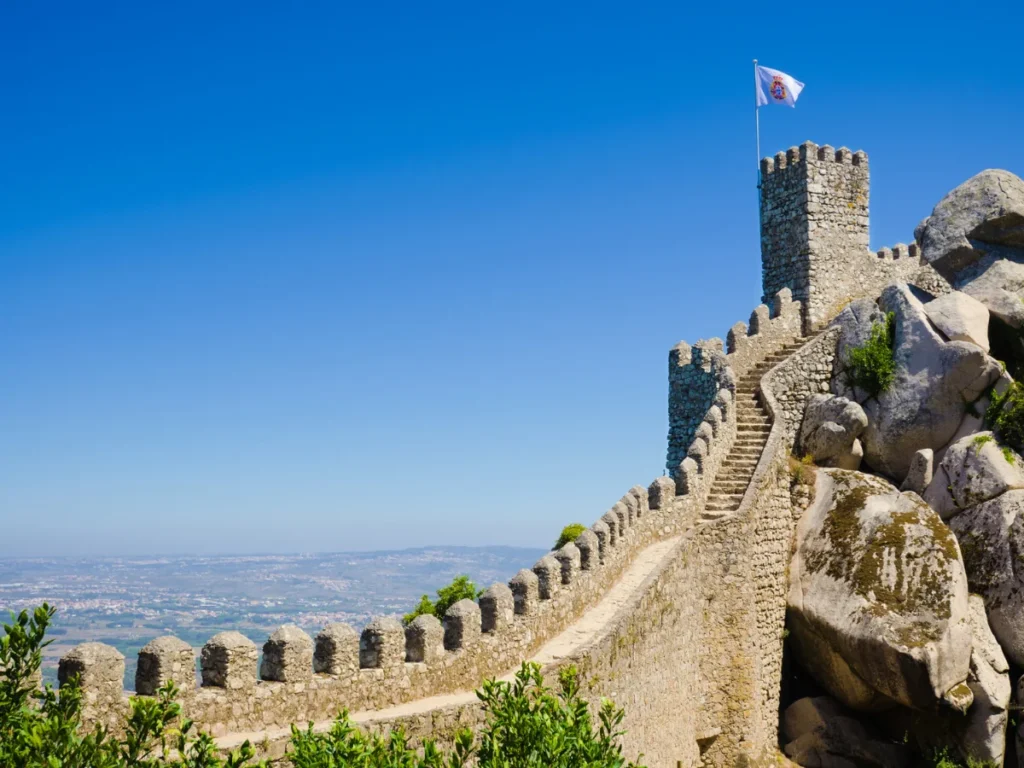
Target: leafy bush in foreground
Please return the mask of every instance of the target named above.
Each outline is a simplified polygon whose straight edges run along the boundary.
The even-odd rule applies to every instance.
[[[293,725],[289,757],[294,768],[465,768],[471,764],[484,768],[642,768],[622,758],[620,727],[625,713],[608,700],[602,701],[595,730],[587,704],[579,697],[576,669],[571,667],[561,670],[557,693],[544,686],[539,664],[524,663],[512,682],[487,680],[477,694],[484,707],[486,722],[477,738],[469,729],[457,733],[452,750],[445,752],[428,739],[420,750],[411,748],[404,732],[399,728],[387,735],[364,733],[351,723],[347,712],[342,712],[327,733],[315,733],[311,724],[303,731]],[[248,768],[266,765],[252,762],[255,753],[249,742],[226,756],[219,755],[213,740],[207,733],[192,734],[193,722],[182,718],[173,683],[161,688],[157,697],[132,697],[123,737],[115,736],[99,726],[87,733],[80,732],[82,695],[76,679],[69,681],[57,692],[48,684],[43,691],[35,690],[45,632],[55,611],[45,604],[30,614],[26,610],[12,620],[0,641],[0,766],[7,768]]]

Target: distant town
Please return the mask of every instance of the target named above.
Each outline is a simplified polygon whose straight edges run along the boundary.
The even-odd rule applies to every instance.
[[[45,601],[59,609],[50,634],[54,641],[44,652],[44,679],[55,683],[58,658],[80,642],[96,641],[114,645],[126,658],[125,687],[133,689],[137,651],[154,637],[172,634],[199,648],[218,631],[238,630],[261,646],[271,631],[284,623],[295,623],[313,635],[327,622],[348,622],[358,629],[373,616],[408,612],[423,593],[431,594],[459,574],[467,574],[480,587],[507,580],[521,568],[530,566],[543,552],[538,549],[502,547],[431,547],[411,550],[322,554],[180,557],[0,559],[0,609],[6,622],[8,613],[34,607]]]

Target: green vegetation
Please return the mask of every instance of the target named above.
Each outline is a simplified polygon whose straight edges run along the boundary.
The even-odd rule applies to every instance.
[[[889,388],[894,381],[896,368],[893,353],[895,334],[895,313],[888,312],[884,324],[878,323],[873,325],[868,340],[861,346],[851,348],[848,352],[846,362],[846,376],[848,385],[865,392],[874,397]]]
[[[979,449],[988,443],[993,441],[993,437],[991,435],[979,434],[974,437],[971,442],[974,447]]]
[[[557,550],[566,544],[575,541],[578,536],[586,530],[586,526],[580,523],[571,523],[563,528],[552,550]]]
[[[1000,438],[1016,451],[1021,452],[1024,448],[1024,383],[1013,381],[1002,395],[992,392],[990,403],[986,411],[985,418],[986,423],[998,433]]]
[[[446,752],[428,739],[419,750],[410,747],[406,734],[399,728],[386,735],[358,731],[344,710],[327,733],[314,733],[310,723],[304,731],[292,725],[289,759],[294,768],[467,768],[470,764],[483,768],[572,768],[643,768],[622,758],[620,727],[625,713],[608,700],[602,700],[595,728],[586,702],[580,699],[577,671],[573,666],[560,671],[558,692],[545,688],[539,665],[524,663],[513,681],[487,681],[477,693],[486,713],[486,724],[477,735],[466,729],[456,734],[452,751]],[[39,692],[34,682],[39,671],[46,630],[55,611],[45,604],[30,614],[26,610],[12,620],[0,642],[0,739],[0,764],[6,768],[252,768],[266,764],[253,762],[255,751],[248,741],[225,757],[219,754],[212,738],[205,733],[192,734],[193,722],[182,718],[173,683],[161,688],[157,697],[133,697],[121,738],[98,726],[90,732],[80,731],[82,696],[77,680],[68,681],[57,694],[49,684]]]
[[[465,599],[476,600],[483,590],[477,590],[476,586],[467,575],[459,575],[448,585],[437,589],[437,601],[432,601],[428,595],[423,595],[415,608],[403,617],[403,623],[408,624],[421,615],[433,615],[441,619],[450,607],[460,600]]]
[[[997,764],[991,761],[982,760],[972,757],[967,757],[965,762],[958,759],[951,754],[949,748],[935,749],[924,763],[931,768],[998,768]]]
[[[799,459],[791,455],[788,459],[788,466],[791,482],[800,485],[813,485],[816,477],[814,461],[812,455],[808,454]]]

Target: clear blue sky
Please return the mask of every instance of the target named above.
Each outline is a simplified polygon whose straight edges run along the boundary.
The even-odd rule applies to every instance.
[[[0,554],[319,551],[446,544],[548,544],[566,521],[591,522],[632,485],[662,473],[666,426],[666,355],[676,340],[722,335],[756,306],[760,294],[751,59],[788,72],[807,84],[796,110],[769,107],[762,119],[764,154],[807,140],[866,149],[872,160],[872,244],[909,242],[914,227],[948,189],[987,166],[1024,173],[1024,69],[1018,51],[1024,7],[1006,1],[963,9],[883,3],[798,5],[526,3],[422,4],[112,3],[8,3],[0,13],[0,309]]]

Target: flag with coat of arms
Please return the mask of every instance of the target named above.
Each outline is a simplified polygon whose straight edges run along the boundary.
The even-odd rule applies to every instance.
[[[755,71],[756,103],[758,107],[767,105],[771,103],[788,105],[793,108],[799,96],[804,87],[803,83],[783,72],[762,66],[756,64]]]

